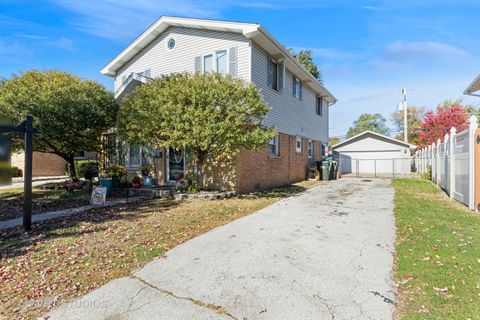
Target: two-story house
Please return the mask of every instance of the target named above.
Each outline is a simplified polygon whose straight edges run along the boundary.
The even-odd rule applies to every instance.
[[[244,150],[224,168],[219,164],[211,165],[207,185],[222,189],[233,189],[242,192],[282,185],[306,179],[308,165],[322,156],[328,142],[329,108],[337,99],[290,54],[288,50],[282,45],[259,24],[172,17],[163,16],[153,24],[101,70],[102,74],[115,78],[115,97],[120,100],[137,86],[161,75],[182,72],[217,72],[239,78],[256,85],[261,91],[265,101],[271,108],[264,122],[266,126],[273,127],[278,133],[261,152]],[[129,170],[138,170],[144,163],[155,163],[160,185],[170,183],[187,170],[183,151],[169,150],[152,150],[138,146],[130,146],[126,154],[125,164]]]

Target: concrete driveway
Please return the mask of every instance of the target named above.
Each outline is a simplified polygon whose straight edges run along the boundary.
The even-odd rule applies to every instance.
[[[336,181],[313,188],[300,195],[283,200],[254,214],[204,234],[169,251],[165,257],[152,262],[128,277],[115,280],[76,301],[59,307],[49,313],[50,319],[236,319],[240,320],[269,319],[275,320],[342,319],[392,319],[394,293],[391,275],[394,245],[393,191],[388,180],[376,179],[364,180],[351,178]]]

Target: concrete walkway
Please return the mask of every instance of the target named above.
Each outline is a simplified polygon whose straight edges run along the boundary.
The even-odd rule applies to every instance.
[[[206,233],[169,251],[165,257],[152,262],[130,276],[112,281],[80,299],[52,310],[48,319],[235,319],[307,320],[312,319],[372,319],[379,320],[392,318],[394,296],[391,275],[394,245],[393,191],[388,180],[341,179],[309,190],[299,196],[288,198],[251,215]]]
[[[67,176],[56,176],[52,177],[34,177],[32,180],[32,187],[38,187],[49,183],[53,183],[64,182],[64,181],[69,179],[69,177]],[[0,190],[2,190],[19,189],[24,188],[24,183],[23,178],[19,179],[18,178],[14,178],[11,185],[0,185]]]
[[[36,223],[47,220],[66,216],[96,208],[108,207],[123,204],[127,202],[127,199],[116,199],[114,200],[107,200],[105,205],[101,206],[97,205],[86,205],[72,208],[53,211],[35,214],[32,215],[32,223]],[[13,219],[0,221],[0,230],[5,229],[22,226],[23,222],[23,217]],[[140,201],[140,197],[129,197],[128,202]]]

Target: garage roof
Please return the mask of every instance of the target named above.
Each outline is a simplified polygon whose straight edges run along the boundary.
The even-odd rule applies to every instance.
[[[418,146],[411,144],[377,133],[369,130],[367,130],[350,138],[335,145],[331,147],[333,149],[341,147],[357,141],[368,137],[372,137],[383,140],[386,140],[393,143],[404,146],[408,147],[411,149],[415,148]]]
[[[480,75],[475,78],[475,79],[467,88],[464,92],[464,94],[468,94],[469,95],[475,92],[480,90]]]

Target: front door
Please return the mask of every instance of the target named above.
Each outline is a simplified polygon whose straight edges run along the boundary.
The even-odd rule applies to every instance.
[[[167,177],[168,181],[173,183],[177,181],[177,179],[184,177],[185,163],[185,154],[184,150],[176,150],[172,148],[168,148],[168,158],[167,162],[168,166],[168,175]]]

